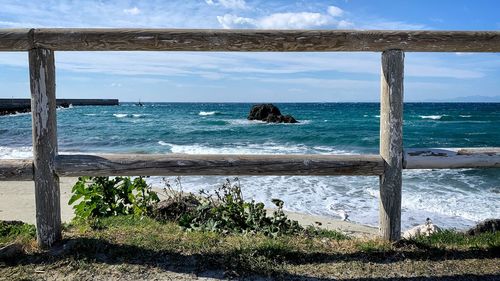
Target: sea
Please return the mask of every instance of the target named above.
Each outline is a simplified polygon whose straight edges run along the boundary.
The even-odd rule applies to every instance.
[[[123,103],[118,106],[89,106],[62,108],[57,110],[59,153],[125,153],[158,154],[182,153],[195,154],[342,154],[379,153],[379,103],[276,103],[283,113],[292,115],[301,123],[293,124],[270,124],[246,119],[252,104],[246,103],[144,103],[144,107],[133,103]],[[500,217],[500,169],[457,169],[453,170],[404,170],[403,177],[402,226],[405,229],[431,218],[435,224],[446,228],[465,229],[484,219]],[[285,209],[303,213],[338,218],[347,212],[351,221],[363,224],[378,226],[379,178],[374,176],[240,176],[239,180],[245,199],[263,202],[270,208],[273,197],[285,201]],[[404,103],[404,147],[409,148],[478,147],[500,147],[500,103]],[[0,159],[31,157],[31,113],[0,116]],[[219,176],[186,176],[180,178],[182,191],[193,192],[214,190],[228,178]],[[147,180],[156,188],[163,189],[165,183],[163,177],[152,177]],[[175,186],[175,177],[165,179]]]

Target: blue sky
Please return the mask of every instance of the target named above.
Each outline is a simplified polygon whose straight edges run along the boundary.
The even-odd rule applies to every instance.
[[[57,84],[57,96],[61,98],[118,98],[123,101],[159,101],[242,102],[378,101],[379,91],[380,53],[217,53],[195,52],[56,52]],[[30,0],[16,1],[0,0],[0,28],[63,27],[139,27],[162,28],[246,28],[269,29],[404,29],[427,30],[500,30],[500,1],[373,1],[369,0],[295,1],[208,0],[192,1],[114,1],[94,0],[80,1]],[[405,65],[405,101],[451,100],[458,97],[475,96],[500,97],[500,54],[442,53],[407,53]],[[13,97],[29,97],[29,87],[27,53],[0,52],[0,98]]]

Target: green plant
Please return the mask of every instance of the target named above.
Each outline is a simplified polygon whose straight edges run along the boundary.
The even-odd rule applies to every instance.
[[[34,225],[24,223],[20,221],[0,221],[0,245],[9,241],[14,240],[21,237],[22,238],[31,239],[36,236],[36,230]]]
[[[283,206],[284,202],[278,199],[272,199],[277,208],[271,216],[267,216],[267,212],[263,203],[257,203],[253,200],[248,202],[243,199],[239,181],[236,179],[234,184],[228,179],[212,194],[202,191],[201,196],[197,201],[197,206],[189,209],[183,209],[186,211],[178,216],[178,224],[185,229],[192,230],[211,231],[223,233],[262,233],[268,236],[276,236],[286,234],[292,234],[301,232],[304,229],[295,221],[288,219],[286,215],[283,211]]]
[[[429,236],[417,236],[409,240],[420,245],[430,247],[434,247],[442,245],[452,245],[456,247],[461,247],[468,246],[466,247],[485,248],[491,248],[493,247],[500,248],[500,232],[490,232],[482,233],[478,235],[471,236],[464,233],[453,230],[444,230],[438,233],[434,233]]]
[[[158,195],[148,186],[143,177],[138,177],[132,180],[130,177],[116,177],[112,178],[106,177],[79,177],[72,190],[73,194],[68,203],[69,205],[79,201],[74,207],[76,217],[80,219],[93,219],[111,216],[132,214],[142,216],[148,215],[152,213],[154,203],[159,201]]]

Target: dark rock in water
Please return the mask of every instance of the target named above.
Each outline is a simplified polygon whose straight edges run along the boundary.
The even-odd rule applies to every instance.
[[[272,123],[299,123],[296,119],[290,115],[283,116],[278,108],[272,104],[260,104],[252,106],[249,114],[247,118],[249,120],[258,120],[267,122]]]
[[[298,122],[294,117],[290,115],[287,115],[283,117],[283,122],[286,123],[298,123]]]
[[[248,118],[250,120],[260,120],[264,121],[270,115],[276,116],[280,116],[281,114],[280,110],[275,106],[271,104],[260,104],[252,106]]]
[[[468,235],[478,235],[482,233],[489,232],[493,232],[500,231],[500,219],[488,219],[479,223],[474,227],[466,231],[467,236]]]

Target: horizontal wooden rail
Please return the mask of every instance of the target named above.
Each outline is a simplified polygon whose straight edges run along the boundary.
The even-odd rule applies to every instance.
[[[454,149],[445,148],[441,149],[406,149],[404,154],[403,169],[443,169],[466,168],[500,168],[500,148],[470,148]]]
[[[112,29],[43,28],[41,29],[0,29],[0,51],[25,51],[35,48],[45,48],[53,50],[70,51],[220,51],[381,51],[396,49],[408,52],[500,52],[500,31],[389,31],[367,30],[214,30],[202,29],[198,30],[180,29]]]
[[[33,48],[32,32],[30,32],[30,29],[0,29],[0,51],[27,51]]]
[[[59,155],[56,159],[56,173],[60,176],[73,176],[92,175],[99,176],[116,175],[131,176],[135,175],[156,176],[183,175],[320,175],[324,176],[331,175],[380,175],[383,171],[383,161],[379,155],[197,155],[179,154],[157,155]]]
[[[33,181],[33,161],[30,159],[25,159],[21,160],[15,159],[8,159],[6,160],[0,160],[0,181]]]
[[[57,155],[56,160],[56,172],[58,176],[94,176],[127,175],[132,176],[143,175],[158,176],[181,175],[326,175],[380,175],[383,171],[383,159],[377,155],[215,155],[166,154],[162,155],[128,154],[114,155]],[[470,168],[500,168],[500,148],[467,148],[419,149],[405,149],[403,169],[447,169]],[[15,160],[0,160],[0,181],[33,181],[33,168],[31,159]]]

